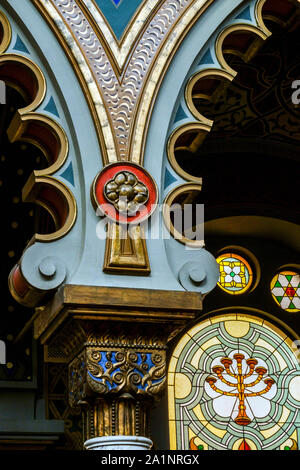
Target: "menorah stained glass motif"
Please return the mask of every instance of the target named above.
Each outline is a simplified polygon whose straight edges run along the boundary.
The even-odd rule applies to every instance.
[[[278,305],[283,309],[289,312],[300,312],[300,275],[293,271],[282,271],[275,276],[272,280],[271,285],[271,291],[273,298]]]
[[[294,342],[283,332],[267,321],[246,313],[214,316],[191,328],[181,339],[174,350],[170,361],[168,377],[170,448],[182,450],[194,449],[211,450],[250,450],[293,449],[299,447],[300,425],[300,356]]]
[[[220,275],[218,285],[221,289],[230,294],[242,294],[249,290],[252,284],[253,278],[253,272],[248,262],[244,258],[239,255],[235,253],[227,253],[219,256],[217,260],[220,270]]]
[[[239,403],[238,407],[239,411],[237,417],[233,420],[239,425],[245,426],[251,423],[251,419],[247,415],[246,411],[245,398],[250,397],[261,396],[269,391],[274,383],[274,380],[270,378],[264,380],[266,386],[261,390],[253,392],[246,391],[249,390],[261,382],[263,377],[268,371],[263,367],[255,367],[258,363],[257,359],[251,358],[245,360],[244,354],[238,353],[233,355],[233,358],[236,363],[236,372],[232,371],[233,360],[228,357],[223,357],[220,361],[224,367],[218,365],[213,367],[212,370],[217,377],[213,376],[209,376],[206,381],[214,391],[225,396],[236,397]],[[233,387],[236,391],[228,391],[218,388],[215,384],[218,380],[230,387]],[[233,381],[229,381],[224,377],[225,373],[235,380]],[[243,373],[243,362],[246,362],[248,370]],[[256,376],[254,381],[250,382],[246,380],[252,378]]]

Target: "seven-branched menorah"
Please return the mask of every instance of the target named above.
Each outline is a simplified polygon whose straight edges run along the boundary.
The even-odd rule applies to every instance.
[[[220,360],[224,367],[219,365],[212,367],[212,370],[222,382],[229,386],[237,389],[237,392],[230,392],[221,390],[215,386],[216,378],[211,376],[206,379],[212,389],[216,392],[226,396],[238,397],[239,403],[239,411],[237,416],[234,421],[238,424],[244,426],[248,425],[252,420],[246,415],[245,397],[251,397],[260,396],[268,392],[274,383],[274,380],[270,378],[264,380],[266,386],[263,390],[256,392],[249,392],[245,393],[245,390],[253,387],[260,382],[268,370],[263,367],[255,367],[258,363],[257,359],[251,358],[246,360],[249,370],[247,373],[243,374],[242,369],[242,363],[245,358],[244,354],[238,353],[232,357],[236,360],[237,368],[237,373],[232,372],[230,368],[233,362],[232,358],[225,357]],[[229,382],[222,375],[224,371],[230,376],[236,379],[236,383]],[[245,383],[245,379],[252,376],[254,372],[257,373],[257,379],[250,383]]]

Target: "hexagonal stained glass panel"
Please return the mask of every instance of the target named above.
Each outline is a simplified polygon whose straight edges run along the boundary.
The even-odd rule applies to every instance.
[[[227,253],[219,256],[217,259],[220,269],[220,275],[218,285],[221,289],[230,294],[234,295],[238,294],[242,294],[249,290],[252,284],[253,280],[253,272],[248,262],[244,258],[239,255],[235,253]]]
[[[272,280],[271,285],[271,291],[274,301],[284,310],[290,312],[300,312],[300,274],[293,271],[282,271],[275,276]]]

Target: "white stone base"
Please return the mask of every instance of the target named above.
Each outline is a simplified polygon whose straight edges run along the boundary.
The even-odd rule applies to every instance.
[[[112,436],[98,437],[87,440],[84,445],[87,450],[149,450],[152,446],[152,441],[148,438],[137,436]]]

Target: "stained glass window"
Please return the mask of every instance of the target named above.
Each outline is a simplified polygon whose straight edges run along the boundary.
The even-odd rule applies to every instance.
[[[229,314],[210,318],[191,328],[181,339],[173,352],[169,366],[168,384],[170,446],[171,450],[281,450],[298,448],[300,433],[300,374],[299,353],[296,346],[286,334],[268,322],[252,315],[240,314]]]
[[[283,309],[289,312],[300,312],[300,276],[298,273],[291,271],[282,271],[275,276],[272,280],[271,285],[271,291],[273,298],[278,305]]]
[[[221,289],[230,294],[242,294],[249,290],[252,284],[253,278],[253,272],[248,262],[244,258],[239,255],[235,253],[228,253],[220,255],[217,259],[220,269],[220,275],[218,285]]]

